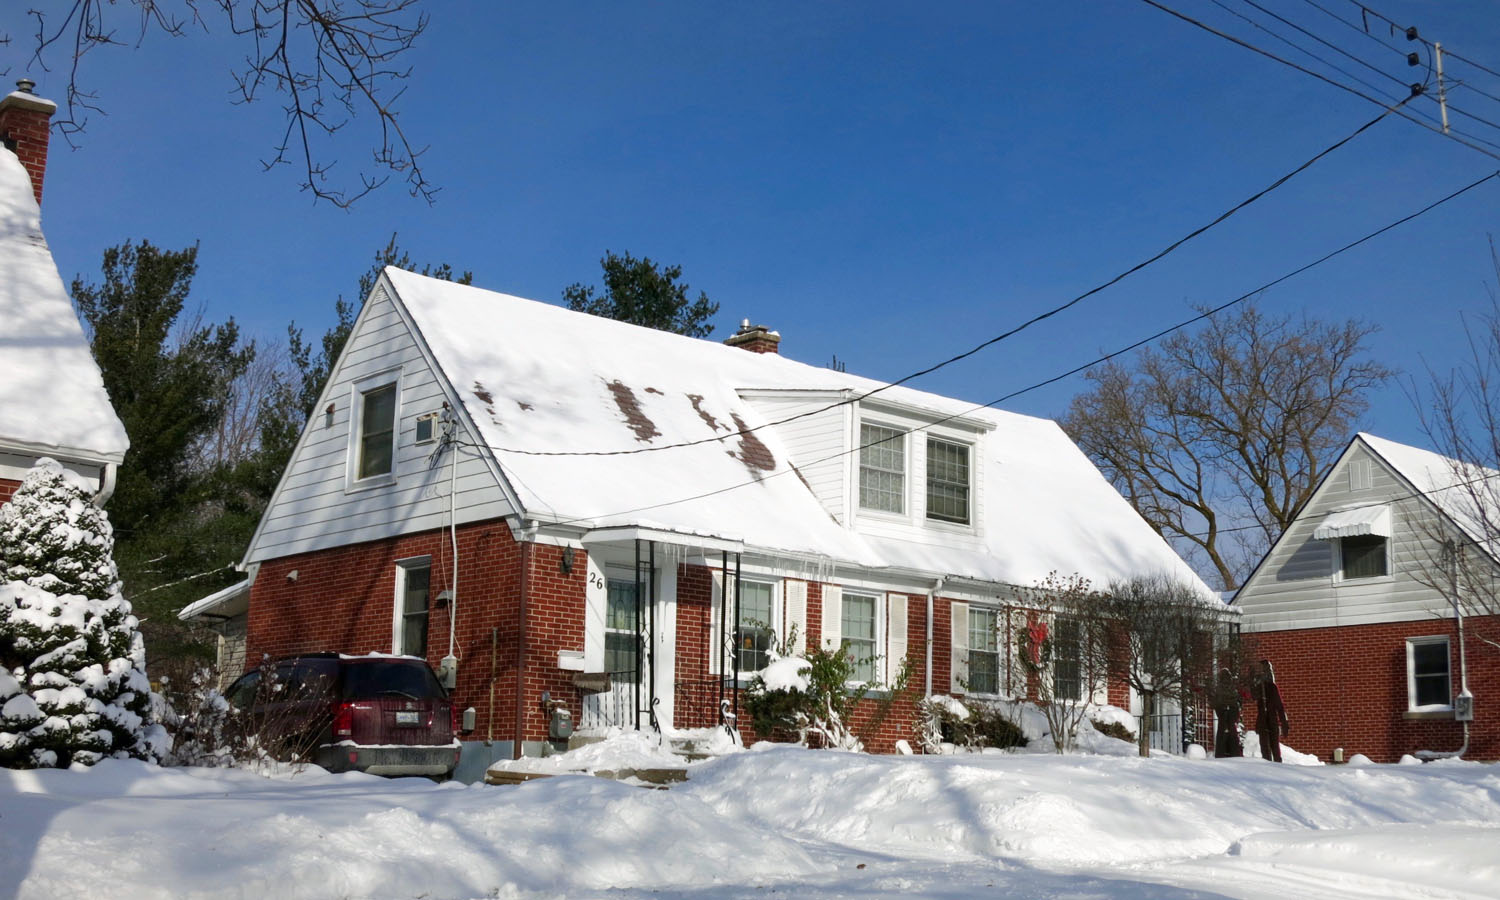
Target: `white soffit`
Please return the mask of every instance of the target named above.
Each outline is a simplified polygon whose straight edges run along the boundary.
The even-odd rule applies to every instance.
[[[1387,537],[1391,537],[1390,514],[1389,506],[1383,505],[1367,505],[1333,513],[1324,518],[1316,527],[1313,534],[1314,540],[1332,540],[1340,538],[1369,535]]]

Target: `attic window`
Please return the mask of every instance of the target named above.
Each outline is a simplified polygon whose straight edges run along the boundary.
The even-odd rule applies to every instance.
[[[399,371],[391,371],[364,379],[352,385],[347,478],[347,488],[360,489],[388,484],[395,480],[396,426],[399,419]]]
[[[417,417],[415,424],[415,443],[424,444],[433,442],[436,438],[436,427],[438,414],[434,412]]]

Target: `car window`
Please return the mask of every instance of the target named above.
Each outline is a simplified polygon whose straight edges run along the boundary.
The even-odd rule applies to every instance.
[[[251,671],[238,679],[226,690],[225,697],[232,706],[242,710],[248,708],[254,699],[260,678],[260,671]]]
[[[342,694],[345,699],[372,699],[384,696],[404,696],[416,699],[441,699],[446,695],[431,669],[424,663],[389,661],[350,663],[344,669]]]
[[[338,666],[337,661],[330,659],[307,659],[297,661],[289,676],[288,690],[294,692],[297,697],[322,698],[330,696],[337,678]]]

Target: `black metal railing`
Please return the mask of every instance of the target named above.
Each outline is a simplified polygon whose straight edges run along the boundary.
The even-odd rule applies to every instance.
[[[708,728],[725,724],[722,711],[727,700],[732,708],[733,681],[729,678],[714,677],[707,679],[676,682],[674,690],[673,725],[677,728]]]

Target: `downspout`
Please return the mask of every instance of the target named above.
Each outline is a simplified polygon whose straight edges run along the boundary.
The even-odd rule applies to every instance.
[[[520,558],[518,641],[518,651],[516,675],[515,732],[513,759],[521,759],[524,734],[525,671],[527,652],[527,626],[530,559],[533,533],[529,535],[523,519],[519,535],[521,540]]]
[[[1460,670],[1460,697],[1471,697],[1467,682],[1466,653],[1464,639],[1463,617],[1459,601],[1458,560],[1458,547],[1456,542],[1448,541],[1444,548],[1448,563],[1451,589],[1449,595],[1455,621],[1459,646]],[[1462,724],[1463,732],[1463,740],[1459,749],[1451,752],[1417,751],[1416,756],[1424,760],[1447,758],[1461,758],[1467,752],[1470,740],[1470,723],[1465,720]]]
[[[925,647],[925,661],[924,696],[929,698],[933,695],[932,686],[933,658],[932,652],[934,632],[933,623],[935,595],[941,590],[945,583],[947,575],[938,578],[931,589],[926,592]]]
[[[92,500],[92,504],[98,508],[103,508],[115,491],[117,478],[117,463],[105,463],[101,471],[100,488]]]

